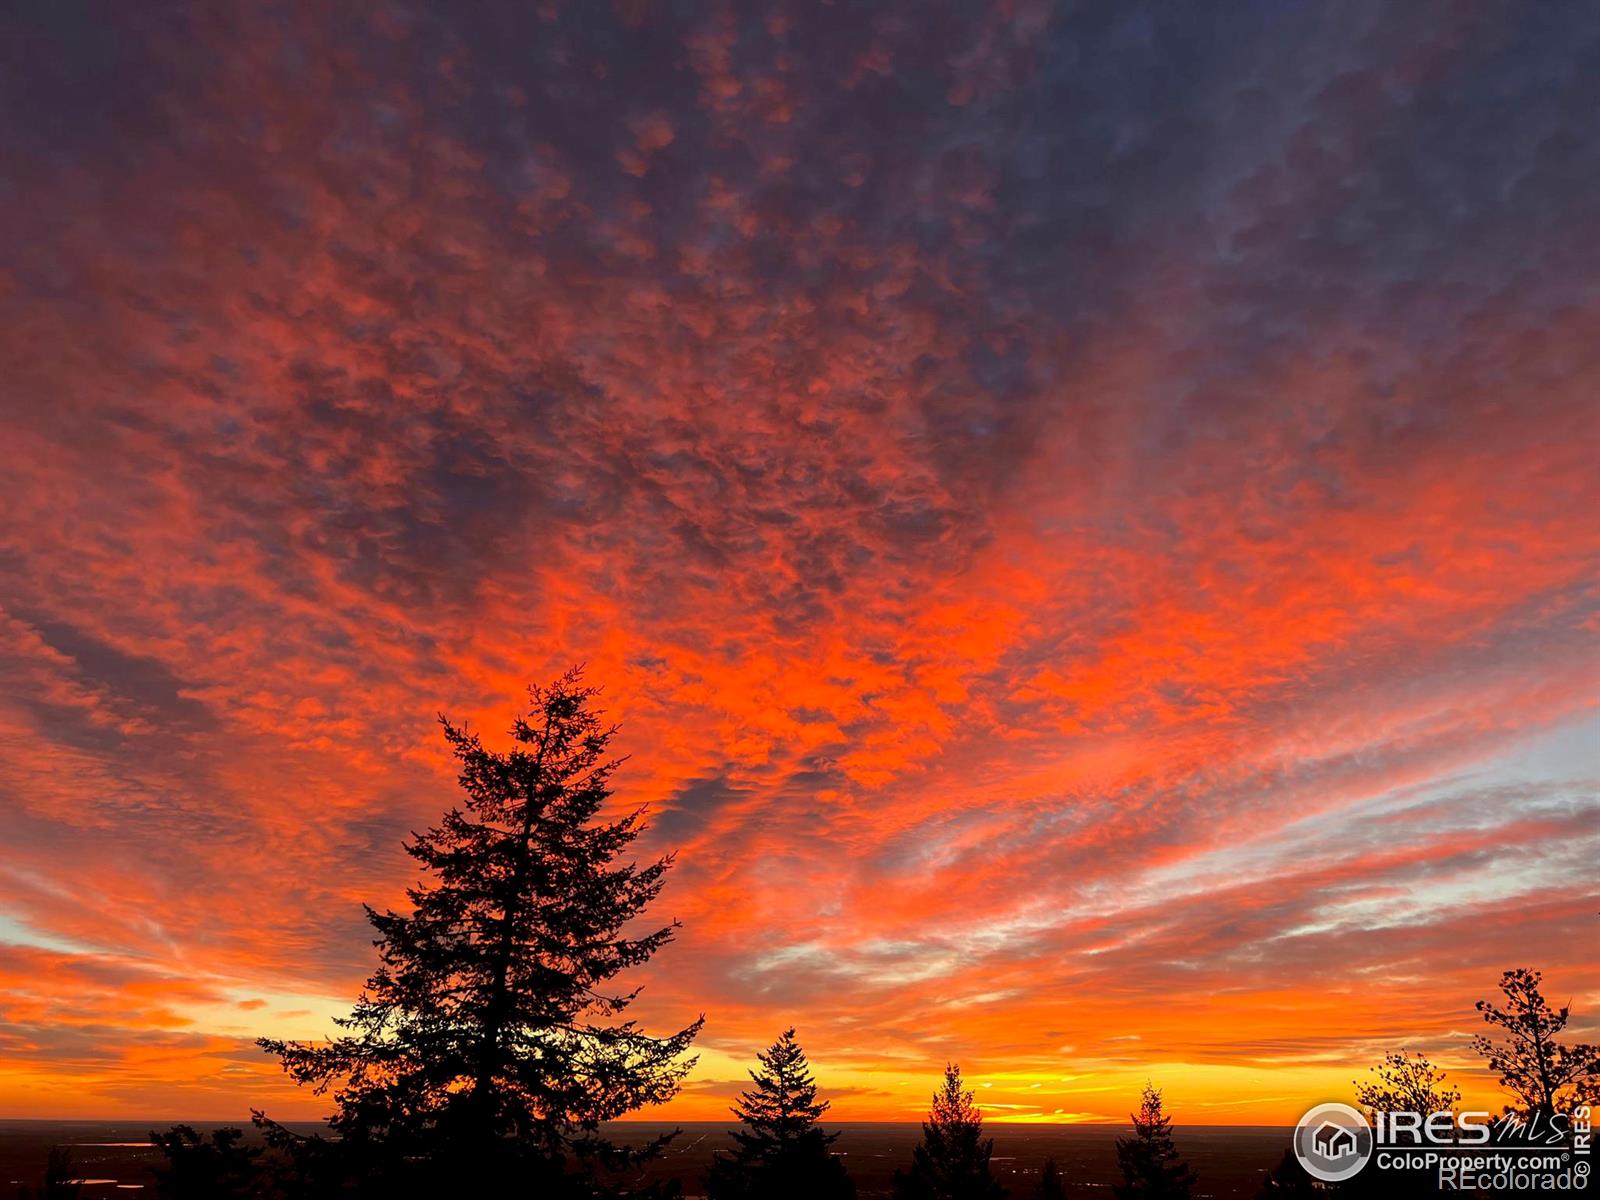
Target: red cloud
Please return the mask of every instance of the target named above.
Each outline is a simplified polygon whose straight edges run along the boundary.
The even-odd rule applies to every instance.
[[[9,478],[0,501],[0,943],[0,1107],[9,1115],[110,1111],[238,1115],[241,1090],[283,1087],[216,1009],[293,1014],[280,995],[349,996],[370,964],[359,903],[400,904],[410,868],[399,842],[453,797],[432,714],[503,728],[526,682],[587,659],[632,753],[619,802],[655,805],[657,843],[681,852],[662,906],[686,931],[652,968],[644,1003],[711,1013],[707,1045],[739,1056],[801,1016],[818,1062],[857,1073],[839,1116],[904,1116],[878,1083],[922,1076],[953,1053],[993,1074],[1323,1063],[1338,1081],[1393,1037],[1453,1038],[1502,967],[1525,960],[1592,994],[1594,786],[1569,746],[1594,717],[1597,324],[1573,250],[1593,233],[1543,159],[1522,164],[1523,216],[1463,181],[1434,226],[1407,226],[1417,180],[1384,147],[1421,145],[1449,175],[1460,145],[1384,108],[1398,73],[1449,98],[1477,60],[1421,29],[1313,54],[1269,122],[1249,89],[1202,96],[1232,152],[1196,162],[1189,111],[1121,113],[1129,91],[1050,66],[1051,18],[1026,7],[955,30],[890,17],[861,30],[719,17],[671,28],[510,25],[286,30],[245,15],[127,31],[142,68],[115,136],[66,103],[59,146],[21,148],[27,186],[0,194],[15,246],[0,276]],[[1562,111],[1531,98],[1504,146],[1563,145]],[[709,1082],[679,1112],[720,1116]]]

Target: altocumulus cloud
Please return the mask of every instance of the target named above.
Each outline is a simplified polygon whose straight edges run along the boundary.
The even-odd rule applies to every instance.
[[[1600,71],[1600,19],[1581,5],[1054,5],[1002,6],[419,6],[317,16],[272,5],[13,5],[6,32],[0,293],[8,480],[0,496],[0,899],[6,910],[0,1104],[14,1112],[143,1112],[172,1091],[219,1111],[282,1086],[217,1015],[237,988],[316,998],[348,994],[367,963],[358,901],[396,902],[408,869],[398,842],[448,801],[451,781],[429,719],[439,709],[497,731],[527,680],[587,659],[632,751],[623,800],[657,802],[656,844],[682,852],[663,906],[687,925],[651,976],[644,1014],[709,1010],[707,1083],[679,1111],[714,1116],[732,1061],[794,1018],[841,1086],[840,1115],[901,1115],[888,1085],[957,1053],[1023,1115],[1100,1103],[1082,1071],[1186,1063],[1215,1120],[1234,1100],[1228,1069],[1283,1070],[1287,1097],[1400,1034],[1448,1049],[1476,994],[1513,961],[1551,965],[1569,991],[1595,990],[1593,713],[1600,156],[1586,83]]]

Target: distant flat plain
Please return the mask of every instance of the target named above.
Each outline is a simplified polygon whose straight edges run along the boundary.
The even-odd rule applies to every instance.
[[[23,1185],[38,1185],[49,1149],[57,1144],[71,1148],[78,1176],[91,1181],[83,1188],[83,1200],[133,1196],[154,1191],[150,1168],[160,1157],[148,1143],[150,1129],[165,1130],[173,1121],[0,1121],[0,1200],[13,1200]],[[1108,1197],[1110,1185],[1118,1179],[1113,1141],[1128,1130],[1117,1125],[989,1125],[988,1132],[995,1140],[994,1170],[1014,1200],[1030,1200],[1043,1160],[1053,1156],[1065,1175],[1068,1195]],[[1254,1198],[1264,1177],[1289,1146],[1292,1129],[1275,1127],[1193,1126],[1175,1128],[1177,1144],[1200,1178],[1196,1196]],[[838,1123],[835,1149],[844,1156],[863,1200],[890,1197],[893,1170],[908,1162],[921,1128],[915,1123]],[[682,1130],[664,1157],[648,1169],[647,1179],[679,1178],[687,1196],[696,1196],[713,1151],[728,1148],[731,1125],[690,1121],[677,1126],[631,1121],[609,1127],[617,1140],[636,1141],[674,1127]],[[297,1132],[313,1133],[322,1127],[315,1124],[291,1124]],[[226,1122],[194,1121],[195,1127],[206,1131]]]

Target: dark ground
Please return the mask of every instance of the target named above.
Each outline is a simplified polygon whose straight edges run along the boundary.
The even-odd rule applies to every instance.
[[[154,1190],[148,1166],[160,1157],[147,1143],[150,1122],[57,1122],[0,1120],[0,1200],[14,1200],[23,1184],[38,1184],[50,1146],[70,1146],[80,1177],[94,1181],[83,1189],[84,1200],[100,1200]],[[1109,1185],[1117,1176],[1113,1140],[1127,1130],[1117,1126],[992,1126],[995,1174],[1011,1189],[1012,1200],[1029,1200],[1043,1158],[1053,1155],[1067,1178],[1069,1196],[1109,1197]],[[1289,1145],[1291,1130],[1285,1128],[1212,1126],[1175,1129],[1178,1146],[1201,1177],[1196,1196],[1255,1198],[1263,1177]],[[915,1124],[850,1123],[833,1126],[842,1133],[834,1148],[843,1154],[863,1200],[887,1197],[893,1169],[907,1162],[921,1129]],[[688,1195],[695,1196],[712,1152],[728,1147],[727,1126],[720,1123],[686,1123],[666,1157],[651,1169],[651,1177],[679,1177]],[[626,1140],[657,1132],[658,1126],[631,1124],[614,1127],[614,1136]],[[214,1128],[217,1122],[193,1122],[200,1129]],[[311,1133],[317,1125],[294,1126]]]

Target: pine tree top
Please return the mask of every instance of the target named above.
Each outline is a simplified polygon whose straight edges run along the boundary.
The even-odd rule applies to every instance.
[[[796,1039],[795,1029],[791,1026],[766,1051],[757,1053],[759,1067],[748,1072],[755,1087],[741,1092],[731,1111],[750,1132],[736,1137],[789,1141],[811,1132],[831,1105],[819,1100],[817,1088],[805,1054]]]
[[[1130,1115],[1133,1127],[1133,1137],[1117,1139],[1115,1148],[1124,1183],[1115,1187],[1115,1194],[1123,1200],[1182,1200],[1191,1194],[1196,1177],[1183,1160],[1173,1140],[1170,1117],[1164,1111],[1161,1091],[1148,1082],[1142,1092],[1139,1112]]]
[[[896,1175],[896,1195],[919,1200],[952,1196],[969,1197],[973,1200],[1000,1200],[1005,1191],[992,1176],[990,1165],[994,1141],[982,1137],[982,1115],[973,1101],[973,1093],[964,1087],[958,1064],[947,1064],[941,1086],[934,1092],[927,1120],[923,1124],[923,1136],[913,1150],[910,1172]]]
[[[1137,1135],[1146,1139],[1157,1136],[1171,1128],[1171,1118],[1164,1113],[1161,1091],[1148,1082],[1141,1094],[1141,1104],[1139,1112],[1129,1115]]]
[[[964,1088],[959,1066],[953,1063],[947,1065],[941,1086],[933,1095],[927,1124],[948,1131],[967,1129],[980,1130],[982,1125],[981,1113],[973,1101],[973,1092]]]
[[[841,1161],[829,1149],[838,1135],[825,1133],[817,1122],[830,1105],[817,1099],[817,1089],[804,1053],[790,1027],[766,1051],[757,1053],[758,1066],[749,1073],[754,1086],[741,1093],[732,1110],[744,1126],[731,1134],[737,1148],[731,1155],[715,1154],[706,1182],[708,1195],[716,1200],[853,1200],[855,1192]]]

